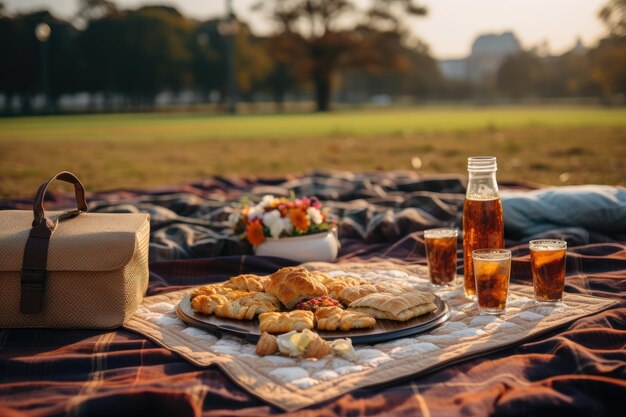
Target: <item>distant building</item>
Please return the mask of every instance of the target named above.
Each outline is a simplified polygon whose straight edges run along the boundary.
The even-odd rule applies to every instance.
[[[464,57],[463,59],[457,59],[439,60],[438,64],[440,71],[445,77],[449,79],[460,80],[464,80],[468,78],[467,61]]]
[[[522,49],[520,43],[515,35],[511,32],[504,32],[500,34],[486,34],[478,36],[473,43],[470,56],[466,58],[460,59],[441,60],[438,62],[440,70],[445,77],[450,79],[463,80],[479,81],[495,74],[500,66],[507,56],[519,53]]]
[[[580,54],[581,55],[587,52],[587,48],[584,45],[580,37],[578,37],[574,46],[571,51],[576,54]]]

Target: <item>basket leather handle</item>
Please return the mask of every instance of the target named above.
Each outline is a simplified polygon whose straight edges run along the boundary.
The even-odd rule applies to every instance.
[[[72,173],[67,171],[62,171],[51,178],[40,186],[36,194],[33,207],[34,216],[33,227],[36,227],[42,224],[45,220],[44,198],[49,185],[55,180],[63,181],[74,185],[77,209],[66,213],[62,216],[75,216],[83,212],[89,211],[85,198],[85,190],[83,185],[79,179]]]
[[[36,194],[33,207],[34,218],[30,232],[25,244],[21,275],[20,312],[24,314],[36,314],[41,312],[47,275],[47,264],[49,241],[59,221],[65,219],[74,217],[88,210],[84,187],[78,178],[70,172],[64,171],[54,176],[40,186]],[[74,184],[77,209],[66,212],[53,221],[45,217],[45,210],[43,204],[45,194],[50,184],[56,179]]]

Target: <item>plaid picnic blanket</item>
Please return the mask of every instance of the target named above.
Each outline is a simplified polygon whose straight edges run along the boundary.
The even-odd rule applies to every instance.
[[[455,176],[427,179],[404,173],[349,174],[321,172],[297,178],[261,179],[217,178],[160,190],[119,191],[91,196],[92,207],[97,210],[146,210],[153,213],[150,294],[211,282],[239,273],[270,273],[292,262],[282,259],[250,256],[247,248],[228,237],[223,224],[226,206],[246,192],[256,196],[288,190],[334,202],[333,211],[340,221],[343,244],[339,262],[383,259],[401,263],[425,262],[423,240],[419,231],[437,225],[458,224],[464,190],[462,178]],[[522,345],[389,386],[361,389],[310,409],[289,413],[294,416],[355,415],[540,415],[551,413],[573,416],[604,415],[620,410],[626,387],[626,246],[608,236],[608,242],[569,247],[567,291],[620,299],[620,307],[578,321],[563,330]],[[129,331],[0,330],[0,416],[114,415],[191,416],[262,416],[279,412],[235,386],[218,368],[198,369],[176,355]],[[527,284],[530,270],[527,245],[510,239],[506,240],[514,255],[512,281]],[[68,195],[50,195],[51,206],[64,207],[73,205]],[[0,207],[30,208],[27,199],[0,203]],[[524,184],[505,184],[522,190],[531,188]]]

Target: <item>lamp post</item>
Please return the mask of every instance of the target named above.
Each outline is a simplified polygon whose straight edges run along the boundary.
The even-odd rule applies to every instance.
[[[235,73],[236,69],[235,60],[236,56],[235,45],[235,37],[239,30],[239,26],[234,14],[232,7],[232,0],[226,0],[227,19],[218,23],[218,31],[222,36],[226,37],[227,55],[227,93],[229,101],[229,112],[234,114],[237,110],[237,90],[235,80]]]
[[[51,34],[51,29],[49,25],[45,23],[39,23],[35,29],[35,36],[41,44],[41,53],[42,85],[46,111],[50,113],[50,98],[49,89],[48,66],[49,53],[48,50],[48,41]]]

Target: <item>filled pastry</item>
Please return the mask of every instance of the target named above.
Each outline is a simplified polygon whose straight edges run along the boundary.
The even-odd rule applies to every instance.
[[[336,299],[339,299],[339,295],[341,291],[347,288],[352,287],[358,286],[367,283],[364,281],[353,277],[347,276],[337,276],[335,277],[328,277],[326,280],[322,281],[328,292],[329,297]]]
[[[314,298],[320,296],[327,295],[327,291],[323,284],[316,278],[309,273],[305,268],[299,267],[287,267],[279,270],[270,276],[270,280],[265,287],[266,292],[276,297],[290,310],[301,300]]]
[[[236,290],[253,292],[264,292],[263,281],[268,277],[263,277],[251,274],[243,274],[231,278],[222,286]]]
[[[346,305],[347,305],[361,298],[371,294],[380,293],[387,293],[397,295],[415,291],[412,287],[401,285],[388,283],[384,285],[380,284],[368,284],[353,286],[349,286],[343,289],[339,294],[339,300]]]
[[[300,331],[304,329],[313,329],[314,325],[314,314],[310,311],[298,310],[287,312],[270,312],[259,315],[259,328],[261,332],[276,333],[286,333],[293,330]]]
[[[340,302],[328,296],[321,296],[310,299],[301,301],[294,306],[294,310],[308,310],[314,312],[323,307],[327,307],[340,306]]]
[[[319,309],[315,312],[316,322],[317,322],[316,327],[318,330],[329,331],[334,331],[339,330],[344,331],[348,331],[352,329],[371,328],[375,326],[376,320],[368,314],[361,312],[346,310],[339,307],[324,307]]]
[[[199,295],[210,295],[217,294],[224,295],[228,293],[232,293],[234,290],[231,288],[224,287],[222,283],[217,283],[215,284],[210,284],[203,286],[197,288],[192,291],[191,296],[192,298]]]
[[[214,309],[214,314],[218,317],[235,319],[240,320],[251,320],[259,314],[278,311],[280,307],[279,301],[272,295],[260,292],[252,292],[217,306]]]
[[[435,295],[431,294],[414,291],[396,295],[388,293],[375,293],[367,295],[352,302],[349,306],[350,310],[369,314],[378,319],[387,319],[399,321],[406,321],[412,318],[420,316],[436,310],[437,306],[433,303]]]
[[[218,305],[222,305],[230,301],[226,296],[219,294],[201,294],[194,296],[191,300],[191,305],[194,310],[205,315],[209,315],[214,313],[215,309]]]

